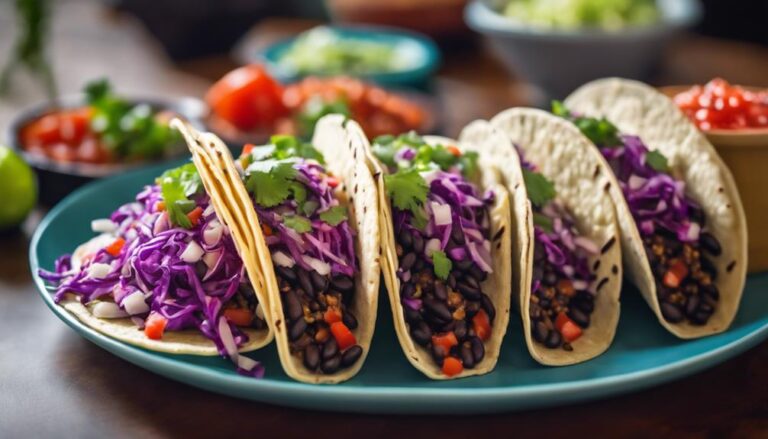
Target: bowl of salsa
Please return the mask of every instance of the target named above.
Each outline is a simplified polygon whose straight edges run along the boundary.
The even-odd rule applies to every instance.
[[[672,86],[661,88],[706,136],[715,147],[734,175],[744,206],[750,235],[748,253],[750,271],[759,271],[768,270],[768,231],[764,227],[768,222],[768,200],[763,191],[768,185],[768,119],[768,89],[764,88],[734,85],[721,78],[716,78],[703,85]]]
[[[204,119],[208,128],[222,137],[227,143],[239,146],[268,139],[271,134],[289,134],[310,140],[316,123],[322,116],[335,113],[344,115],[357,121],[369,138],[391,133],[402,133],[411,131],[432,132],[436,127],[434,106],[430,98],[417,92],[391,91],[362,80],[346,76],[315,77],[311,76],[290,84],[284,84],[272,77],[263,65],[251,64],[236,69],[224,76],[211,87],[205,97],[208,112]]]
[[[9,128],[8,141],[37,172],[41,204],[52,205],[81,185],[92,180],[151,163],[177,158],[188,153],[183,140],[168,124],[171,118],[179,116],[199,126],[199,117],[203,107],[202,103],[190,98],[168,101],[153,99],[129,99],[115,94],[107,80],[89,82],[82,94],[59,98],[55,105],[45,102],[20,112]]]

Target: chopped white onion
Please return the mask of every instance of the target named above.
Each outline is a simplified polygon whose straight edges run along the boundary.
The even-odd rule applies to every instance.
[[[290,268],[295,265],[295,261],[291,257],[280,251],[275,251],[277,252],[272,253],[272,259],[275,264],[279,266]]]
[[[256,317],[262,320],[264,320],[265,319],[263,307],[261,304],[257,304],[255,311],[255,313]]]
[[[231,330],[227,321],[223,316],[219,318],[218,330],[225,350],[234,363],[238,364],[238,350],[233,336]]]
[[[223,226],[218,220],[214,220],[206,225],[206,228],[203,233],[203,239],[205,243],[210,246],[217,244],[220,240],[223,234]]]
[[[567,275],[568,277],[572,277],[575,273],[575,270],[573,266],[569,265],[563,265],[562,268],[563,273]]]
[[[201,259],[205,252],[195,241],[190,241],[185,249],[180,256],[183,261],[189,263],[195,263]]]
[[[158,216],[153,226],[153,234],[156,235],[162,232],[167,230],[169,227],[169,222],[167,214],[164,212]]]
[[[573,288],[578,291],[585,290],[588,288],[588,282],[584,280],[574,280],[573,283]]]
[[[700,233],[701,229],[700,225],[698,223],[692,222],[691,224],[690,222],[687,232],[687,237],[689,241],[697,241],[699,238]]]
[[[593,241],[586,237],[582,236],[578,236],[573,239],[575,245],[584,249],[587,253],[592,254],[596,254],[600,251],[597,246]]]
[[[112,268],[109,264],[101,263],[94,263],[89,266],[87,270],[90,277],[94,279],[102,279],[109,275],[112,269]]]
[[[491,249],[491,245],[490,241],[486,239],[487,240],[484,240],[482,244],[484,249],[488,252],[490,253]]]
[[[434,215],[435,223],[438,226],[448,225],[452,224],[452,218],[450,205],[446,204],[443,204],[432,201],[431,204],[432,211]]]
[[[116,303],[112,302],[99,302],[94,305],[92,309],[92,313],[95,317],[108,319],[129,317],[129,314],[122,310]]]
[[[135,240],[138,236],[136,229],[131,228],[125,232],[125,240],[129,242]]]
[[[252,359],[242,355],[237,355],[237,366],[243,370],[250,371],[254,369],[258,364],[258,362]]]
[[[202,259],[206,266],[210,269],[214,268],[221,254],[222,250],[215,250],[217,251],[207,252],[203,255]]]
[[[305,262],[322,276],[330,274],[331,266],[327,263],[315,258],[308,256],[303,256]]]
[[[631,190],[635,190],[640,188],[644,186],[647,180],[647,179],[632,174],[629,178],[628,181],[628,185]]]
[[[210,203],[203,212],[202,215],[204,218],[209,216],[215,213],[215,209],[214,208],[213,203]]]
[[[104,218],[91,221],[91,228],[93,232],[100,233],[111,233],[117,230],[117,224],[110,220],[111,219]]]
[[[149,305],[145,302],[145,298],[143,292],[137,291],[125,297],[122,302],[122,305],[126,312],[131,315],[136,315],[145,313],[150,310]]]
[[[429,257],[431,257],[432,253],[441,249],[441,243],[439,239],[433,238],[428,241],[425,246],[425,254]]]

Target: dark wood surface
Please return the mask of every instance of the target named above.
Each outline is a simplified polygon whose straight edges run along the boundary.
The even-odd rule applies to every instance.
[[[22,233],[0,237],[0,437],[315,437],[329,432],[333,437],[392,437],[418,435],[422,437],[581,437],[585,435],[635,437],[661,436],[670,437],[766,437],[768,430],[768,344],[761,345],[725,363],[685,379],[626,396],[558,408],[506,414],[466,417],[349,415],[291,409],[242,401],[202,391],[155,375],[119,359],[74,334],[47,309],[34,290],[27,263],[28,238],[42,215],[38,210],[26,221]],[[70,2],[59,4],[55,24],[55,65],[64,92],[76,92],[87,79],[103,75],[112,78],[121,91],[146,95],[200,95],[211,80],[235,65],[227,58],[209,59],[173,66],[132,20],[107,14],[94,3]],[[491,116],[503,108],[526,103],[527,89],[512,77],[480,45],[474,48],[448,49],[435,88],[443,110],[446,135],[455,135],[462,125],[475,118]],[[768,86],[768,50],[735,43],[687,37],[673,43],[656,81],[662,84],[700,82],[721,74],[736,82]],[[17,108],[43,96],[26,79],[9,100],[0,101],[0,128],[4,130]],[[290,31],[306,27],[304,22],[272,21],[256,28],[244,46],[258,45]],[[14,25],[6,1],[0,4],[0,58],[5,59]]]

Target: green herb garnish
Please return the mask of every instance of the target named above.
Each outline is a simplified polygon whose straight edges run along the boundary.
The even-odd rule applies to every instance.
[[[156,183],[160,186],[165,205],[171,224],[185,228],[190,228],[192,225],[190,220],[186,215],[195,207],[195,203],[189,198],[199,193],[202,189],[202,183],[196,168],[193,163],[188,163],[177,168],[165,171],[161,176],[156,179]]]
[[[297,215],[288,215],[283,218],[283,221],[286,227],[288,227],[294,230],[299,233],[304,233],[312,231],[312,226],[310,220],[304,217]]]
[[[547,232],[553,232],[553,223],[552,219],[543,214],[538,212],[533,212],[533,223],[543,229]]]
[[[246,182],[246,187],[249,192],[253,194],[257,204],[264,207],[273,207],[283,202],[293,193],[293,180],[298,171],[294,168],[295,159],[285,159],[281,160],[269,159],[263,161],[253,162],[246,170],[247,179]]]
[[[384,176],[387,193],[396,207],[401,210],[410,210],[415,214],[426,201],[429,188],[426,182],[417,169],[403,169],[393,174]]]
[[[324,116],[331,114],[341,114],[346,117],[350,117],[351,113],[349,106],[345,101],[341,99],[329,102],[325,102],[321,96],[314,96],[304,103],[296,117],[297,128],[302,138],[311,138],[314,133],[315,127],[318,121]]]
[[[541,174],[527,169],[523,169],[523,175],[529,200],[536,206],[540,207],[555,198],[556,192],[553,183]]]
[[[657,150],[647,151],[646,158],[646,163],[650,166],[656,171],[665,173],[669,171],[668,161],[666,157],[661,153]]]
[[[602,147],[613,147],[622,145],[618,128],[605,118],[595,118],[580,116],[576,116],[567,109],[561,101],[552,101],[552,113],[570,121],[593,143],[597,146]]]
[[[319,214],[319,218],[323,221],[330,225],[335,227],[342,222],[347,219],[347,209],[343,206],[335,206]]]
[[[448,277],[452,268],[452,261],[448,258],[444,252],[440,250],[435,250],[431,255],[433,262],[435,275],[444,280],[446,280]]]

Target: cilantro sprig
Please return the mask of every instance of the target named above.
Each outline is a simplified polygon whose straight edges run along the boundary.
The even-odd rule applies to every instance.
[[[247,176],[246,185],[246,189],[253,194],[257,204],[264,207],[273,207],[279,205],[289,197],[294,191],[296,186],[293,184],[297,171],[294,167],[296,160],[291,158],[282,160],[270,159],[253,162],[245,171]]]
[[[188,163],[177,168],[165,171],[161,176],[156,179],[156,183],[160,186],[162,195],[171,224],[177,226],[185,228],[192,228],[191,220],[186,215],[195,208],[195,202],[189,198],[202,192],[202,183],[196,168],[193,163]]]
[[[667,158],[661,153],[657,150],[651,150],[646,155],[646,163],[650,166],[656,171],[665,173],[669,172],[669,167]]]
[[[553,183],[540,173],[526,169],[523,169],[523,175],[529,200],[536,206],[540,207],[544,205],[548,202],[554,199],[556,195],[556,191]]]
[[[395,160],[395,156],[398,150],[407,147],[414,149],[416,154],[413,160],[405,161],[404,166],[424,170],[436,167],[445,171],[457,167],[465,177],[472,178],[478,170],[477,162],[478,158],[477,153],[472,151],[462,152],[453,145],[429,144],[415,132],[412,131],[395,137],[390,135],[379,136],[374,140],[373,151],[374,155],[388,167],[393,168],[400,166]]]
[[[600,147],[614,147],[622,145],[618,128],[605,118],[595,118],[575,115],[568,110],[562,102],[558,101],[552,101],[552,112],[556,115],[564,118],[570,121],[593,143]]]
[[[347,219],[347,209],[343,206],[335,206],[319,214],[319,218],[323,221],[330,225],[335,227],[342,222]]]
[[[442,250],[437,250],[432,253],[431,257],[433,262],[435,275],[444,280],[446,280],[448,277],[452,268],[452,262],[446,255]]]
[[[384,177],[387,193],[395,207],[401,210],[410,210],[415,213],[421,211],[423,205],[426,201],[429,188],[426,182],[417,169],[403,169],[395,173]]]

